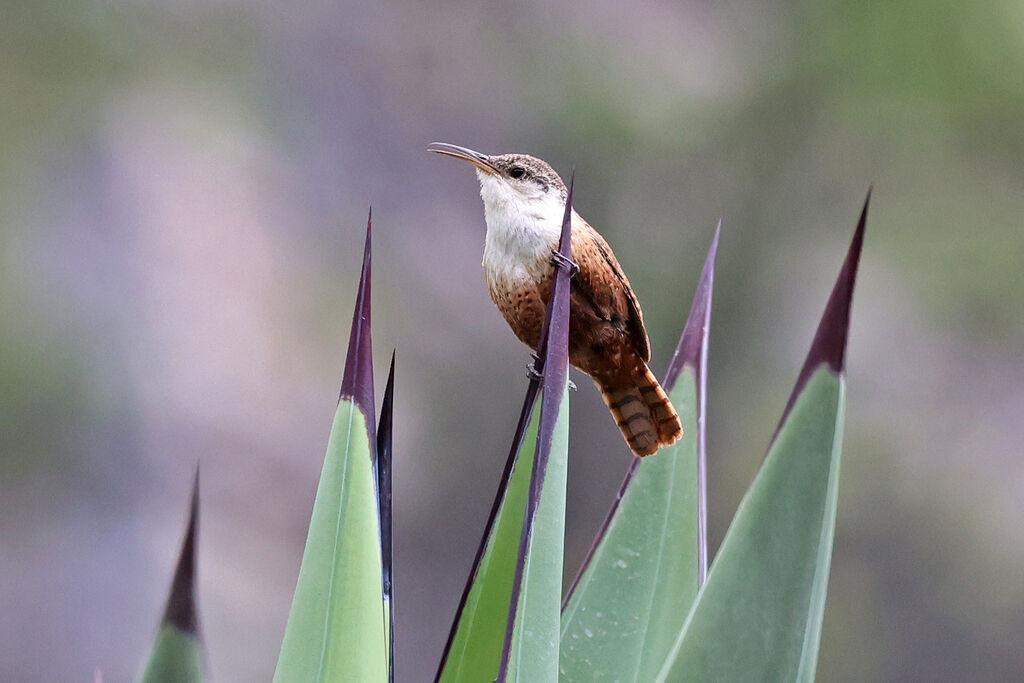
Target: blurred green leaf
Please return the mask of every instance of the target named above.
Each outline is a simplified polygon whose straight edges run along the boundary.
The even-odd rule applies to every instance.
[[[197,636],[182,631],[172,625],[164,624],[159,630],[150,659],[140,681],[144,683],[201,683],[204,679],[201,645]]]
[[[146,668],[140,679],[141,683],[199,683],[204,680],[202,645],[199,632],[195,593],[196,548],[198,529],[199,476],[196,470],[191,499],[189,519],[163,618]]]

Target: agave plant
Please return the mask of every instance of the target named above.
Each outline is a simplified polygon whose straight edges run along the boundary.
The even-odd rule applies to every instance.
[[[183,542],[164,614],[148,664],[140,679],[144,683],[159,683],[165,681],[177,681],[181,683],[198,683],[203,680],[204,663],[199,631],[195,592],[196,551],[198,530],[199,473],[197,468],[192,490],[189,516]]]
[[[560,259],[537,362],[538,373],[529,380],[513,443],[434,679],[447,683],[489,681],[809,681],[814,680],[835,526],[844,404],[844,360],[851,302],[870,194],[806,359],[761,466],[710,565],[706,536],[706,411],[708,343],[718,229],[711,244],[691,310],[663,382],[684,423],[684,438],[654,456],[633,460],[596,540],[565,596],[561,595],[569,422],[567,354],[570,271]],[[274,681],[394,681],[391,543],[391,444],[394,355],[378,422],[375,411],[370,325],[370,221],[341,391],[313,508],[305,549]],[[165,614],[143,681],[200,681],[204,673],[194,597],[194,555],[198,499],[198,478],[188,530]],[[559,250],[569,257],[571,182]]]

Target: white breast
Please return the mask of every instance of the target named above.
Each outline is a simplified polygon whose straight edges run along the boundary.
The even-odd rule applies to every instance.
[[[502,181],[479,173],[481,177],[481,196],[484,202],[487,230],[482,264],[489,282],[513,284],[526,280],[536,282],[545,277],[549,270],[552,251],[557,248],[564,209],[557,192],[525,199]]]

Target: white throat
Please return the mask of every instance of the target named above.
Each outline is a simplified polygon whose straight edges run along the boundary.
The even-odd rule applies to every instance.
[[[501,179],[478,170],[487,228],[483,260],[484,269],[489,280],[517,281],[526,278],[536,281],[542,278],[549,268],[551,252],[557,248],[565,208],[559,191],[539,192],[526,196]]]

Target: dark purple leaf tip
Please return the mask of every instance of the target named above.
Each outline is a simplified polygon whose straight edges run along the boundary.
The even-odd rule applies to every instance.
[[[694,368],[697,384],[697,438],[698,446],[697,467],[698,491],[698,585],[703,583],[706,576],[707,566],[706,445],[706,405],[707,401],[706,374],[715,263],[720,239],[721,223],[719,219],[713,239],[709,248],[687,320],[674,353],[663,378],[662,385],[666,392],[670,392],[683,368],[687,366]],[[640,458],[633,458],[614,501],[598,533],[595,537],[578,571],[563,598],[562,607],[564,611],[583,576],[589,567],[598,548],[606,534],[635,473],[644,461]]]
[[[784,422],[801,391],[813,373],[822,365],[827,365],[835,374],[842,374],[845,369],[845,356],[852,299],[862,248],[871,193],[869,188],[856,229],[845,260],[827,303],[810,349],[780,422]]]
[[[705,472],[706,452],[704,412],[706,407],[706,385],[702,380],[706,373],[707,353],[715,263],[722,224],[720,219],[708,252],[686,324],[661,385],[669,393],[683,368],[688,365],[694,368],[698,381],[698,477],[700,484],[698,491],[700,577],[702,582],[706,567],[706,479]],[[637,469],[644,460],[640,458],[632,458],[629,467],[615,499],[572,582],[563,597],[562,610],[566,608],[582,577],[589,567],[600,544],[605,536]]]
[[[371,252],[372,208],[367,223],[361,274],[354,311],[343,379],[339,399],[349,398],[353,400],[366,416],[371,445],[376,440],[375,429],[370,306],[371,288]]]
[[[551,297],[546,314],[547,320],[544,338],[541,345],[544,359],[544,395],[550,395],[556,406],[560,399],[568,365],[569,290],[573,267],[571,259],[571,229],[572,203],[574,188],[574,171],[570,179],[564,213],[558,250],[560,256],[555,262],[555,280]],[[543,434],[544,425],[542,421],[539,428]],[[557,415],[557,407],[551,414]],[[551,344],[552,339],[556,342],[553,348]],[[553,431],[554,416],[551,425]]]
[[[542,343],[544,359],[541,414],[538,426],[538,440],[528,506],[531,511],[536,511],[549,457],[555,425],[559,414],[568,370],[568,345],[570,302],[570,280],[572,276],[571,253],[571,221],[574,173],[569,184],[559,246],[560,257],[555,263],[555,279],[552,295],[547,308],[546,336]]]
[[[706,257],[687,321],[664,377],[663,387],[670,392],[683,367],[690,366],[699,374],[703,372],[702,358],[706,356],[710,323],[715,263],[721,228],[721,220],[719,219],[714,236]]]
[[[196,548],[198,527],[199,471],[197,465],[193,486],[188,523],[162,622],[190,635],[198,635],[198,619],[195,596],[196,556]]]
[[[561,230],[559,246],[559,251],[563,256],[567,258],[571,256],[570,238],[571,238],[571,224],[572,206],[574,187],[574,170],[571,175],[565,205]],[[563,261],[557,264],[562,270],[568,270],[568,264]]]

